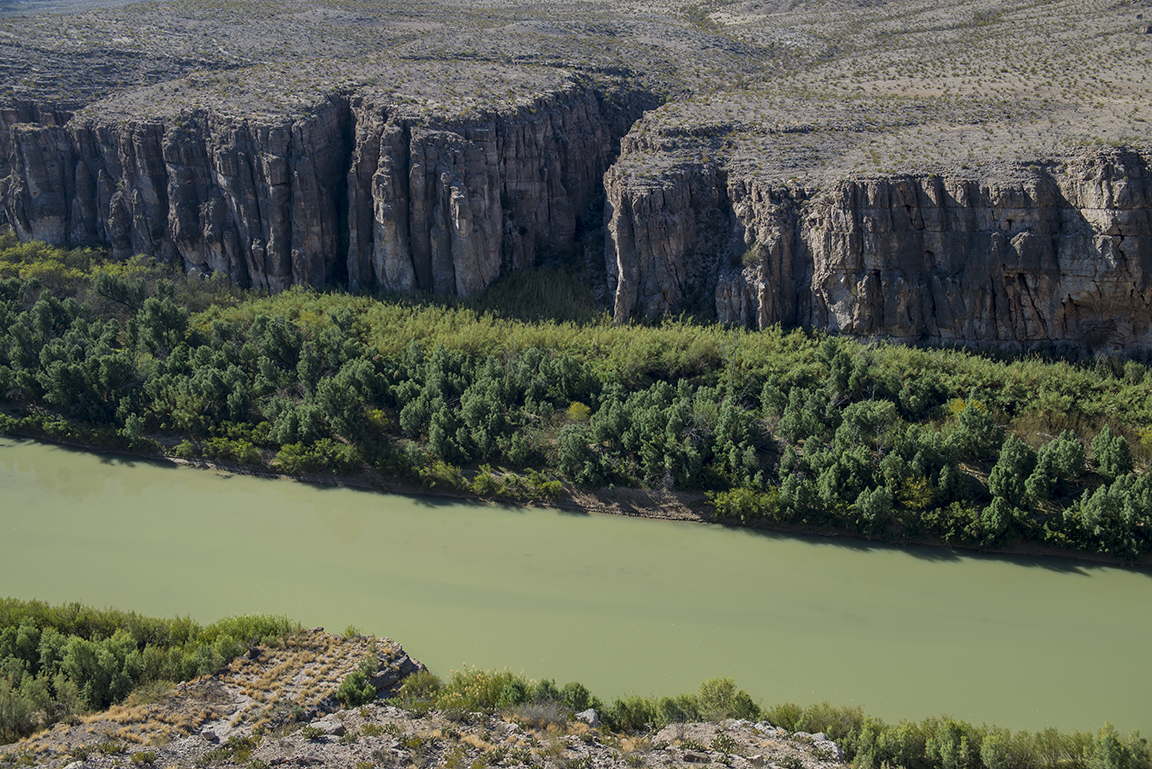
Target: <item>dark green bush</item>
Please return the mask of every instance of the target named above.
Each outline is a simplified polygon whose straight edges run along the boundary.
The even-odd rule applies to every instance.
[[[377,696],[377,690],[368,680],[368,674],[363,670],[356,670],[346,676],[341,683],[334,695],[344,708],[356,707],[374,701]]]

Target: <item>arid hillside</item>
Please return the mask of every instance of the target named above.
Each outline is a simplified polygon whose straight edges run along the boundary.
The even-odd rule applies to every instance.
[[[792,733],[765,722],[677,723],[650,735],[627,737],[600,730],[594,712],[572,721],[562,710],[526,707],[497,716],[455,711],[404,710],[381,700],[343,709],[334,695],[343,679],[369,658],[380,667],[372,682],[382,697],[393,694],[408,675],[425,668],[388,639],[335,637],[316,629],[277,647],[255,647],[213,676],[199,678],[153,696],[141,691],[126,703],[53,728],[13,744],[0,746],[0,764],[91,769],[130,765],[148,767],[260,767],[283,766],[451,768],[517,766],[539,769],[625,769],[674,767],[689,763],[736,769],[827,769],[843,765],[841,750],[821,734]]]

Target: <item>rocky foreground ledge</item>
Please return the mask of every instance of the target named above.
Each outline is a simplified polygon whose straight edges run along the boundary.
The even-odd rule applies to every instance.
[[[694,764],[733,768],[814,769],[843,763],[841,750],[821,734],[791,733],[766,723],[731,720],[719,723],[672,724],[653,736],[627,737],[601,731],[593,710],[570,722],[553,714],[528,710],[506,717],[432,711],[423,715],[377,702],[343,710],[333,695],[342,680],[372,654],[380,667],[372,682],[383,698],[391,695],[407,675],[426,668],[388,639],[338,637],[314,629],[280,648],[255,647],[217,674],[179,685],[150,702],[130,702],[71,724],[62,724],[18,743],[0,747],[0,765],[88,768],[128,766],[159,767],[253,767],[296,766],[479,769],[490,766],[568,769],[666,767]]]

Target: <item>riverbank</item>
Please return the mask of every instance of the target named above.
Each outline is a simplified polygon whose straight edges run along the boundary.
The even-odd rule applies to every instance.
[[[220,470],[201,471],[137,457],[116,458],[34,442],[6,440],[0,454],[0,483],[8,511],[0,551],[0,580],[13,595],[136,608],[153,616],[175,612],[199,620],[254,611],[298,617],[306,626],[357,627],[403,639],[407,650],[439,672],[470,665],[580,681],[605,698],[692,691],[703,677],[729,675],[771,701],[817,702],[825,697],[893,721],[938,713],[1020,729],[1096,727],[1108,720],[1125,730],[1149,725],[1145,669],[1132,663],[1152,616],[1133,607],[1149,605],[1149,571],[1090,566],[1079,560],[977,557],[938,548],[895,548],[844,537],[795,537],[719,525],[668,525],[629,516],[571,513],[437,497],[374,493],[318,483],[288,483]]]
[[[429,486],[386,476],[374,471],[357,474],[322,473],[302,475],[291,475],[264,468],[216,459],[178,457],[165,453],[106,448],[29,434],[5,433],[17,437],[89,452],[130,457],[231,474],[415,497],[431,497],[477,503],[556,509],[573,513],[607,515],[655,520],[717,525],[791,536],[834,538],[861,547],[924,547],[994,556],[1061,559],[1144,570],[1152,568],[1152,554],[1145,553],[1135,560],[1127,560],[1099,553],[1049,547],[1038,543],[1018,542],[1003,546],[987,548],[944,542],[937,538],[924,537],[895,542],[821,525],[762,521],[745,524],[717,518],[704,493],[621,487],[588,489],[563,481],[561,495],[549,499],[517,500],[478,494],[445,485]]]
[[[426,669],[387,638],[334,636],[317,627],[274,647],[254,647],[216,673],[163,690],[139,691],[122,704],[59,724],[16,743],[0,746],[0,764],[34,765],[47,768],[108,769],[129,763],[133,766],[423,766],[474,767],[523,765],[538,769],[672,767],[693,763],[732,769],[752,769],[766,764],[803,769],[830,769],[841,764],[842,751],[822,734],[793,733],[765,722],[676,723],[656,732],[630,737],[601,728],[594,710],[577,719],[558,702],[505,707],[498,713],[400,708],[386,698],[342,708],[336,696],[341,682],[368,658],[380,672],[370,682],[381,699],[395,694],[409,675]]]

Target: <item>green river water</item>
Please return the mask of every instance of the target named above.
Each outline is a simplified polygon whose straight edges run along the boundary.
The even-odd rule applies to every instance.
[[[836,538],[807,539],[706,526],[410,498],[215,473],[0,439],[0,595],[113,606],[161,616],[188,615],[205,622],[235,613],[276,613],[340,633],[347,624],[394,639],[443,677],[464,664],[583,683],[605,699],[629,693],[665,695],[694,690],[704,678],[728,674],[765,705],[783,701],[858,704],[887,720],[942,714],[1024,730],[1051,726],[1094,730],[1108,720],[1123,730],[1152,728],[1152,574],[1057,560],[977,557],[933,549],[896,549]]]

